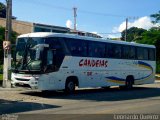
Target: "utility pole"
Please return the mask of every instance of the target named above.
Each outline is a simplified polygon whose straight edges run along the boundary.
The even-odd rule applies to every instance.
[[[76,20],[77,16],[77,8],[75,7],[73,8],[74,14],[74,30],[76,33],[77,28],[76,30],[77,20],[77,18]]]
[[[11,39],[12,23],[12,0],[6,0],[7,5],[6,12],[6,25],[5,36],[5,40],[3,41],[4,57],[3,73],[3,86],[4,88],[8,88],[11,87],[11,84],[9,80],[9,73],[10,75],[9,71],[11,68]]]
[[[125,36],[125,41],[127,41],[127,35],[128,23],[128,18],[126,18],[126,23]]]

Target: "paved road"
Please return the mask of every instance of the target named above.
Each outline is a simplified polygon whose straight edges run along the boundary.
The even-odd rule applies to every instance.
[[[77,114],[121,114],[126,113],[133,114],[149,114],[153,113],[160,114],[160,81],[155,84],[138,86],[135,86],[133,90],[121,90],[117,87],[112,88],[107,90],[103,89],[93,89],[77,90],[75,94],[73,95],[66,95],[62,92],[52,92],[44,93],[37,91],[31,91],[29,90],[25,91],[19,90],[21,91],[0,91],[0,114],[10,114],[12,113],[25,114]]]

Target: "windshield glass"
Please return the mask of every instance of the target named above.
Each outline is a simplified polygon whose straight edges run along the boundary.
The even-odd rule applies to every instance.
[[[42,38],[34,38],[28,37],[30,38],[18,38],[16,47],[15,64],[15,68],[18,70],[27,70],[31,71],[35,70],[33,71],[39,70],[41,69],[42,57],[44,45],[44,39]]]

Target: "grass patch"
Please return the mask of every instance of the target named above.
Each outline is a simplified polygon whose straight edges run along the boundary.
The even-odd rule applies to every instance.
[[[160,80],[159,73],[157,77],[157,74],[155,78],[157,80]]]
[[[3,74],[0,74],[0,81],[4,80],[3,79]]]

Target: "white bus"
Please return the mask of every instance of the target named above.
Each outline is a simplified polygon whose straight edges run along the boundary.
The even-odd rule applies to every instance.
[[[37,88],[42,91],[49,90],[64,90],[68,92],[73,92],[75,89],[75,87],[83,88],[88,87],[101,87],[120,86],[124,86],[130,89],[133,85],[137,85],[154,83],[155,79],[155,70],[156,66],[155,57],[155,46],[113,40],[99,38],[95,38],[75,35],[71,34],[55,33],[30,33],[28,34],[20,35],[17,40],[16,47],[16,54],[14,59],[15,63],[15,67],[12,73],[12,86],[28,86],[32,88]]]

